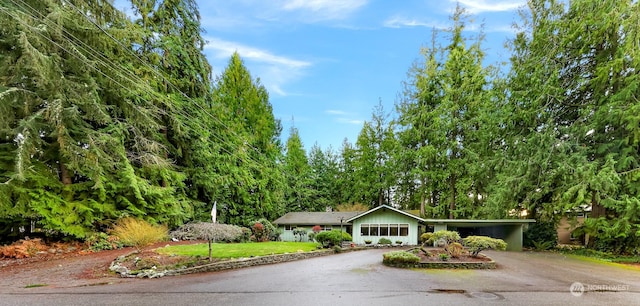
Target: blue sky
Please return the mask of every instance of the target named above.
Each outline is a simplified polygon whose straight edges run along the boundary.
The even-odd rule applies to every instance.
[[[476,22],[468,27],[471,35],[484,23],[485,41],[483,45],[489,63],[508,60],[509,54],[503,45],[507,38],[513,37],[512,23],[518,20],[517,10],[526,1],[488,0],[404,0],[400,1],[366,0],[198,0],[207,45],[205,51],[216,75],[220,74],[226,66],[232,53],[237,51],[254,78],[259,78],[269,92],[274,114],[283,124],[282,140],[285,144],[292,123],[298,130],[307,151],[317,142],[324,150],[330,146],[336,151],[340,150],[344,137],[354,144],[365,120],[370,120],[373,109],[381,101],[386,112],[392,111],[410,67],[420,56],[420,48],[430,44],[433,30],[451,27],[450,16],[457,3],[466,8]]]

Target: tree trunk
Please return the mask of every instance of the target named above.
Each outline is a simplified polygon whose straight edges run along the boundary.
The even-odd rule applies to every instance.
[[[594,218],[602,217],[606,216],[606,208],[599,203],[596,198],[597,194],[597,192],[596,191],[592,191],[592,195],[591,204],[592,208],[591,213],[591,217]]]
[[[451,201],[449,207],[449,219],[454,219],[453,211],[455,210],[456,206],[455,202],[456,198],[456,190],[455,186],[456,182],[456,179],[454,175],[450,175],[450,183]]]
[[[72,179],[66,166],[61,162],[59,162],[60,164],[59,168],[60,170],[60,177],[61,181],[64,185],[68,185],[72,184]]]

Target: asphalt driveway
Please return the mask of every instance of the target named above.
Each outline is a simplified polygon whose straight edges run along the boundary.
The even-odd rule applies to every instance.
[[[499,263],[497,270],[410,270],[390,268],[381,264],[382,254],[390,250],[376,249],[341,254],[293,262],[228,271],[146,280],[109,285],[71,288],[33,288],[0,294],[0,305],[166,305],[413,305],[426,304],[449,305],[482,305],[489,304],[512,305],[640,305],[640,270],[613,265],[584,261],[557,254],[521,252],[485,252]]]

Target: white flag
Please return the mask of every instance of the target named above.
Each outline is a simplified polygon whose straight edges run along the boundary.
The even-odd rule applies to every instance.
[[[215,223],[217,222],[217,202],[215,201],[214,200],[214,204],[211,211],[212,222]]]

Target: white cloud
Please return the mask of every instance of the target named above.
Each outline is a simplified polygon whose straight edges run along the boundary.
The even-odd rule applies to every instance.
[[[208,37],[205,52],[210,50],[211,61],[214,67],[227,67],[220,61],[227,61],[235,51],[237,52],[244,61],[249,62],[247,65],[251,72],[253,77],[259,77],[262,83],[266,87],[269,92],[283,96],[290,95],[284,88],[285,85],[295,80],[303,75],[304,69],[311,66],[311,62],[289,58],[284,56],[277,55],[265,50],[237,43],[216,38]]]
[[[346,115],[347,113],[343,111],[339,110],[327,110],[325,111],[327,114],[334,115]]]
[[[367,4],[367,0],[287,0],[281,6],[284,11],[299,11],[310,13],[313,19],[320,20],[342,19],[350,15]]]
[[[526,1],[508,1],[502,0],[498,1],[488,0],[449,0],[449,2],[458,3],[467,10],[470,14],[476,14],[486,12],[500,12],[516,10],[526,4]]]
[[[394,28],[409,27],[426,27],[440,29],[445,29],[449,27],[449,26],[443,23],[430,21],[426,21],[415,19],[399,16],[394,16],[384,21],[384,27]]]
[[[341,118],[337,118],[337,121],[341,123],[344,123],[356,125],[362,125],[364,122],[364,120],[356,119]]]
[[[236,43],[215,38],[207,38],[207,44],[204,49],[207,49],[216,51],[217,56],[227,58],[231,56],[236,51],[240,54],[242,58],[255,60],[261,62],[280,65],[292,68],[302,68],[312,65],[309,62],[292,59],[285,57],[272,54],[268,51]]]
[[[356,125],[361,125],[365,122],[363,121],[365,120],[354,118],[357,117],[355,114],[340,110],[330,109],[332,110],[326,110],[325,113],[335,117],[335,121],[340,123],[344,123]]]

